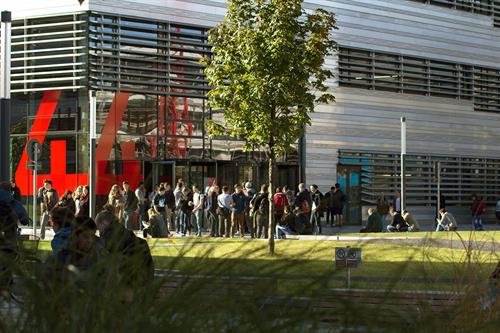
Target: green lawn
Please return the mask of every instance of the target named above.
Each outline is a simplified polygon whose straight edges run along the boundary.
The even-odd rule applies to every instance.
[[[358,246],[362,248],[362,264],[360,268],[353,269],[351,274],[353,278],[352,287],[363,288],[428,289],[441,290],[459,289],[472,280],[478,279],[484,282],[499,260],[499,253],[488,251],[472,251],[468,257],[465,250],[459,249],[407,246],[389,244],[378,244],[335,241],[281,240],[276,242],[276,253],[273,257],[268,254],[267,241],[255,240],[195,238],[184,238],[169,240],[149,240],[156,268],[174,270],[187,273],[260,277],[273,277],[278,279],[282,290],[293,290],[296,286],[313,285],[319,287],[342,287],[344,282],[329,277],[344,277],[345,270],[335,270],[333,262],[334,248],[338,246]],[[452,233],[430,234],[441,238],[452,237],[458,240],[458,235]],[[40,250],[50,251],[50,242],[40,242]],[[467,232],[461,232],[462,237],[468,237]],[[481,237],[488,238],[485,232]],[[480,238],[477,232],[474,237]],[[384,234],[378,237],[393,235]],[[422,233],[422,238],[428,234]]]
[[[459,231],[455,232],[417,232],[395,233],[357,233],[343,234],[339,236],[354,237],[373,237],[392,238],[397,237],[420,238],[440,239],[455,240],[461,240],[459,239],[467,240],[472,239],[476,241],[481,241],[500,242],[500,231]]]

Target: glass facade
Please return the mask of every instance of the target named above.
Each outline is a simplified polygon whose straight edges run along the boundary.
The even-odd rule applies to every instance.
[[[208,27],[194,26],[100,13],[84,13],[14,21],[13,26],[13,41],[12,73],[12,169],[23,195],[32,194],[32,173],[26,167],[25,145],[30,138],[37,138],[43,145],[39,183],[48,178],[53,179],[55,188],[60,191],[88,183],[89,159],[90,91],[96,93],[96,159],[97,183],[96,192],[103,203],[111,185],[128,180],[134,188],[143,179],[149,187],[161,181],[172,183],[181,178],[190,184],[196,184],[204,187],[213,183],[228,185],[249,180],[259,184],[266,180],[262,171],[266,156],[264,152],[243,152],[243,142],[225,137],[209,138],[204,122],[221,115],[207,107],[206,93],[209,89],[200,59],[211,54],[207,40]],[[298,172],[298,150],[283,160],[277,178],[290,181],[289,185],[295,185]]]

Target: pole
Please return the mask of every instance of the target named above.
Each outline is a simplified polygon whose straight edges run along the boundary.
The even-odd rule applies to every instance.
[[[438,213],[437,214],[437,218],[439,218],[439,212],[441,205],[441,189],[440,185],[441,181],[441,162],[437,162],[437,209]]]
[[[0,181],[10,181],[10,111],[10,81],[11,63],[10,59],[11,55],[11,12],[7,11],[1,11],[1,23],[0,56],[1,61],[0,68],[0,151]]]
[[[89,95],[90,127],[89,152],[89,207],[90,205],[89,213],[91,218],[95,218],[96,212],[96,159],[96,118],[96,91],[90,91]]]
[[[401,213],[406,207],[406,203],[405,196],[406,198],[405,179],[405,166],[406,144],[406,121],[405,117],[401,117],[401,172],[401,182],[400,205]]]
[[[37,143],[33,144],[34,154],[34,158],[33,179],[33,235],[35,240],[37,236],[37,211],[38,207],[37,202],[37,185],[38,163],[38,155],[37,153],[39,148]]]

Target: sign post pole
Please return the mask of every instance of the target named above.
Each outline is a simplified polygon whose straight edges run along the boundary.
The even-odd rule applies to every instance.
[[[351,275],[351,268],[356,268],[360,266],[361,260],[361,248],[352,248],[349,246],[345,247],[335,247],[335,265],[336,269],[346,269],[345,274],[345,285],[347,289],[350,289],[351,283],[350,285]]]
[[[37,203],[37,186],[38,164],[38,142],[34,142],[33,146],[34,154],[33,182],[33,235],[35,240],[37,236],[37,208],[38,210]]]

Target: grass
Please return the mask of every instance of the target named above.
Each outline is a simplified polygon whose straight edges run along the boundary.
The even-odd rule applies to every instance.
[[[400,237],[415,238],[442,239],[451,240],[460,240],[461,238],[466,240],[471,239],[478,241],[500,242],[500,231],[459,231],[455,232],[417,232],[395,233],[352,233],[339,235],[342,237],[365,237],[396,238]]]
[[[171,240],[157,239],[148,241],[150,245],[157,269],[173,270],[188,274],[209,274],[252,277],[274,277],[283,292],[288,293],[295,289],[289,286],[311,284],[310,291],[326,287],[344,287],[345,270],[335,269],[333,260],[335,247],[362,247],[362,263],[360,267],[351,270],[352,288],[415,290],[460,290],[470,277],[466,271],[474,265],[475,279],[485,281],[500,258],[498,252],[477,250],[468,252],[465,248],[458,249],[427,247],[374,243],[367,241],[357,242],[305,240],[281,240],[277,242],[275,256],[269,256],[266,241],[245,239],[184,238]],[[453,233],[434,233],[430,235],[442,239],[460,239],[458,235],[465,238],[471,234],[463,232],[459,234]],[[39,249],[47,255],[50,250],[50,242],[41,242]],[[487,233],[476,233],[476,240],[489,240]],[[424,238],[428,233],[420,233]]]
[[[413,332],[481,332],[477,329],[487,324],[494,328],[482,332],[495,332],[498,314],[483,318],[477,306],[477,295],[482,295],[487,277],[499,259],[498,252],[483,250],[422,246],[409,246],[365,240],[358,242],[306,240],[281,240],[276,242],[276,255],[269,256],[266,241],[244,239],[181,238],[148,240],[157,268],[189,275],[199,274],[201,279],[189,278],[196,282],[183,288],[178,286],[172,294],[162,294],[160,286],[172,283],[178,275],[169,274],[135,290],[135,294],[115,281],[117,276],[112,268],[117,265],[110,257],[99,265],[86,284],[73,283],[81,280],[68,280],[65,284],[56,279],[46,277],[45,263],[35,279],[26,277],[27,296],[30,300],[22,310],[21,321],[9,323],[0,316],[0,331],[21,332],[100,332],[104,331],[157,332],[160,327],[175,331],[205,331],[209,332],[232,331],[292,332],[313,331],[342,331],[342,327],[358,327],[360,318],[365,311],[384,317],[383,310],[356,304],[351,310],[349,302],[345,308],[351,319],[337,323],[324,323],[316,320],[323,317],[309,308],[299,316],[284,317],[289,309],[262,308],[268,295],[285,296],[311,296],[311,299],[320,299],[326,288],[343,287],[344,270],[335,270],[333,263],[334,249],[338,246],[362,247],[362,266],[352,270],[352,288],[379,289],[468,291],[473,300],[465,313],[471,313],[457,324],[454,311],[447,316],[434,316],[433,321],[421,318],[415,322],[423,327],[409,328],[394,312],[394,322],[382,324],[376,322],[362,331],[379,331],[388,325],[395,325],[388,332],[399,332],[404,328]],[[239,299],[231,288],[229,292],[223,290],[233,276],[255,278],[247,281],[256,293]],[[50,253],[50,242],[42,241],[39,248],[43,257]],[[240,287],[242,279],[235,280],[236,288]],[[448,323],[468,329],[457,330]],[[403,313],[402,320],[409,314]],[[179,286],[183,284],[181,276]],[[266,297],[261,299],[263,291]],[[470,293],[471,286],[475,289]]]

